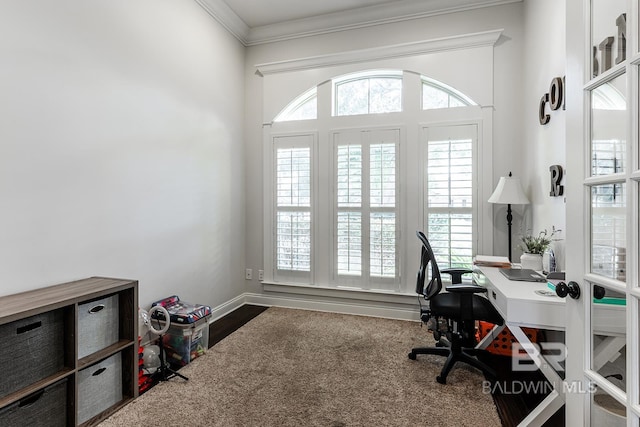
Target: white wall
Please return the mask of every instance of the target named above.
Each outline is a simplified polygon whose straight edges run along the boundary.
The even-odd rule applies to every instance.
[[[176,293],[184,300],[217,306],[244,292],[244,155],[243,132],[244,47],[193,1],[153,0],[91,2],[60,0],[1,2],[0,19],[0,296],[94,275],[114,276],[140,280],[140,306],[147,306],[153,301]]]
[[[262,185],[263,176],[262,89],[262,78],[256,75],[252,65],[396,44],[499,29],[505,30],[495,49],[494,66],[495,70],[493,164],[494,183],[509,170],[521,170],[523,166],[521,131],[522,108],[519,94],[522,88],[523,3],[516,3],[503,6],[495,7],[367,28],[250,47],[247,54],[246,87],[247,101],[245,117],[246,123],[247,149],[246,154],[247,176],[247,267],[255,269],[263,268]],[[506,254],[506,238],[498,242],[497,236],[494,240],[495,252]],[[262,292],[261,286],[255,278],[249,283],[248,290],[254,292]],[[473,69],[468,69],[469,76],[473,74]],[[502,216],[504,224],[506,230],[506,218]]]
[[[565,28],[565,0],[525,0],[525,82],[520,99],[524,107],[523,129],[521,139],[526,159],[522,175],[523,186],[531,202],[525,209],[524,227],[535,232],[546,229],[550,231],[552,226],[564,230],[566,213],[565,197],[550,197],[550,181],[549,166],[558,164],[565,168],[566,164],[565,123],[565,111],[561,109],[552,112],[548,106],[545,111],[551,116],[548,124],[541,125],[538,118],[538,110],[540,98],[549,91],[549,85],[554,77],[561,77],[565,75],[566,65]],[[553,244],[559,268],[564,269],[564,241],[560,240]],[[558,237],[563,238],[565,233],[561,233]]]

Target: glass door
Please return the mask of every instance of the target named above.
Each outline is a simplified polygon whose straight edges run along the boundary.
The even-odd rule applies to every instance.
[[[580,298],[567,298],[567,373],[565,387],[567,420],[582,421],[579,425],[639,426],[640,416],[638,392],[640,382],[638,348],[640,291],[638,278],[639,192],[638,107],[640,55],[638,51],[638,0],[569,0],[567,4],[567,70],[568,96],[580,100],[567,115],[567,170],[572,172],[567,184],[567,282],[571,281],[582,290]],[[587,17],[582,24],[577,20]]]

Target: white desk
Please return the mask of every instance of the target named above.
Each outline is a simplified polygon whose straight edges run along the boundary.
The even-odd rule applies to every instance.
[[[542,329],[559,330],[565,330],[565,299],[558,297],[554,292],[551,296],[539,295],[535,291],[551,291],[547,286],[547,282],[529,282],[509,281],[497,268],[487,267],[475,267],[474,279],[476,283],[487,288],[487,296],[508,324],[513,326],[517,325]]]
[[[474,267],[474,281],[478,284],[487,288],[487,297],[505,320],[505,325],[497,327],[480,342],[479,347],[486,348],[497,334],[506,326],[535,362],[542,359],[543,363],[535,363],[553,387],[553,391],[518,425],[523,426],[540,426],[559,409],[561,408],[565,401],[563,390],[562,379],[542,355],[538,353],[521,327],[529,327],[552,330],[565,330],[565,300],[555,295],[547,296],[536,293],[536,291],[550,292],[546,282],[518,282],[508,280],[497,268],[489,267]]]
[[[521,328],[530,327],[541,329],[563,331],[566,325],[565,314],[565,299],[552,295],[542,295],[535,291],[541,291],[548,294],[550,290],[545,282],[528,282],[510,281],[496,268],[475,266],[474,271],[474,282],[487,288],[487,297],[505,320],[505,326],[498,326],[479,343],[478,348],[486,348],[497,334],[506,326],[531,357],[545,377],[553,386],[553,391],[518,425],[523,426],[540,426],[565,403],[563,380],[553,368],[553,364],[537,351]],[[607,337],[593,351],[593,368],[597,370],[610,360],[616,357],[625,344],[625,307],[600,305],[593,311],[593,333]]]

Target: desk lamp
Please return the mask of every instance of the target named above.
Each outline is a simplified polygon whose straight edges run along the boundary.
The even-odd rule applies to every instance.
[[[500,177],[499,181],[493,193],[488,200],[489,203],[507,204],[508,241],[508,249],[509,261],[511,261],[512,255],[512,234],[511,230],[512,224],[512,213],[511,204],[528,204],[529,201],[522,188],[519,178],[513,177],[510,171],[508,177]]]

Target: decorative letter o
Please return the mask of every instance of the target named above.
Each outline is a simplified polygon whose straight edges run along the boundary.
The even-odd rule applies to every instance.
[[[555,77],[552,81],[549,90],[549,101],[551,110],[558,110],[563,102],[563,83],[561,77]]]

